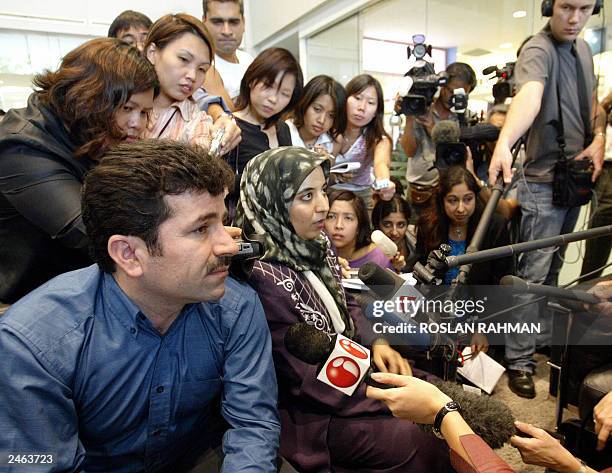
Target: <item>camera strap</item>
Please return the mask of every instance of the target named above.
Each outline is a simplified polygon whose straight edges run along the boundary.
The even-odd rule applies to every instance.
[[[575,41],[571,47],[571,52],[575,59],[577,80],[576,81],[580,115],[583,123],[584,131],[584,138],[583,149],[587,147],[591,142],[593,138],[591,123],[589,117],[589,108],[586,87],[586,82],[582,65],[576,50]],[[557,135],[556,139],[561,151],[561,159],[566,159],[565,149],[566,145],[564,134],[563,115],[560,90],[561,72],[561,59],[556,41],[551,37],[557,53],[558,65],[556,89],[558,105],[558,119],[554,124],[557,130]]]
[[[590,145],[593,139],[592,127],[591,124],[589,106],[590,99],[587,94],[585,74],[576,47],[575,41],[572,45],[571,51],[576,61],[576,67],[578,94],[580,112],[584,127],[584,148]]]

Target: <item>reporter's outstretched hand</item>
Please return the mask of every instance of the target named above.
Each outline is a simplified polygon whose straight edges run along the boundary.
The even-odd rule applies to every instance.
[[[552,469],[561,473],[578,471],[580,467],[579,461],[554,438],[545,431],[530,424],[517,421],[514,423],[518,429],[530,435],[533,438],[525,438],[514,435],[510,441],[511,445],[518,449],[521,455],[523,462]]]
[[[368,386],[366,392],[368,398],[379,400],[385,403],[395,417],[404,419],[423,424],[433,424],[436,414],[445,404],[451,401],[450,397],[443,393],[434,385],[425,381],[409,376],[403,376],[387,373],[373,373],[372,378],[376,381],[395,386],[393,389],[381,389]]]

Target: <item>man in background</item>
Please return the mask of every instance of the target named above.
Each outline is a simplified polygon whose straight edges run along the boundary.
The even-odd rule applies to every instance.
[[[208,76],[214,76],[215,69],[220,74],[227,96],[223,98],[232,101],[239,95],[241,81],[245,71],[253,60],[252,56],[238,49],[242,41],[245,28],[243,0],[203,0],[203,21],[214,38],[216,50],[214,66],[210,68]],[[210,93],[223,96],[219,90],[212,86],[208,77],[204,88]]]
[[[434,167],[436,147],[431,137],[434,126],[442,120],[452,120],[458,122],[458,116],[451,111],[451,99],[455,89],[463,89],[468,95],[476,85],[476,75],[473,69],[468,64],[457,62],[449,65],[446,70],[448,77],[448,82],[440,88],[439,95],[423,116],[417,116],[407,115],[404,133],[400,139],[400,143],[408,158],[406,178],[409,183],[412,208],[419,214],[421,209],[425,207],[432,196],[439,179],[438,170]]]
[[[130,10],[126,10],[114,19],[108,31],[108,37],[120,39],[122,41],[136,47],[142,52],[146,37],[153,22],[147,16],[139,12]]]

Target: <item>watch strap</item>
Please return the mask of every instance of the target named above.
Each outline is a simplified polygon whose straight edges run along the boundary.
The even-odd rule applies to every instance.
[[[461,414],[462,412],[461,407],[458,402],[454,401],[450,401],[441,408],[436,415],[433,426],[433,431],[435,435],[439,438],[444,439],[441,431],[441,425],[444,418],[448,413],[457,411]]]

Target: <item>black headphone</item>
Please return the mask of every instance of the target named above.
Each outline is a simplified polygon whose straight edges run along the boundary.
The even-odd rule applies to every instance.
[[[543,17],[551,17],[553,13],[553,8],[554,0],[543,0],[541,6],[541,13]],[[599,14],[602,8],[603,4],[603,0],[596,0],[592,15],[596,15]]]

